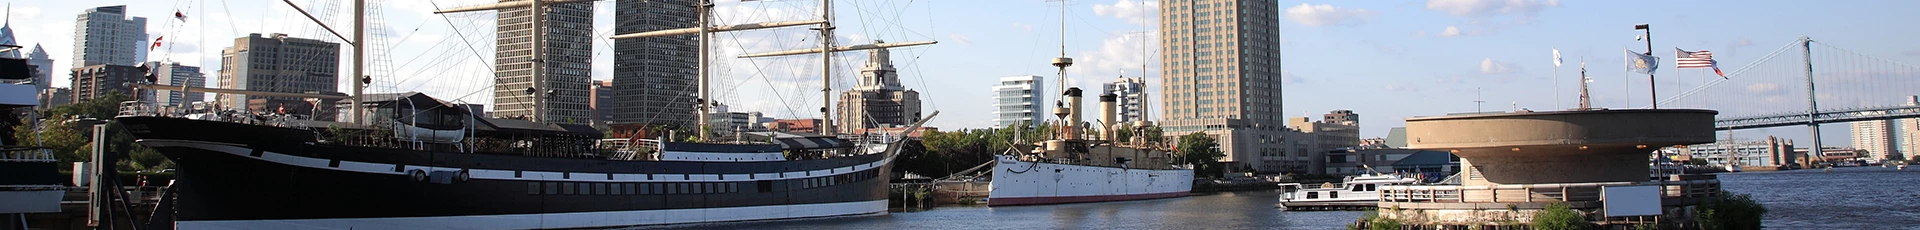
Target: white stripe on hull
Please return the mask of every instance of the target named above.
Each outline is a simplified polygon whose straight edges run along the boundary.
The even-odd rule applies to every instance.
[[[521,171],[521,177],[514,177],[514,170],[478,169],[468,169],[471,178],[478,179],[533,181],[610,182],[743,182],[765,180],[831,177],[883,166],[893,160],[893,156],[876,161],[850,166],[821,170],[757,174],[763,176],[751,178],[738,173],[723,177],[718,174],[632,174],[614,173],[611,180],[604,176],[576,176],[568,177],[565,173],[576,175],[608,175],[602,172],[561,172]],[[418,169],[429,171],[457,171],[461,168],[454,168],[347,161],[340,161],[339,167],[329,167],[331,160],[290,155],[276,152],[263,151],[259,159],[270,162],[301,167],[376,174],[405,175],[407,170]],[[194,148],[246,157],[250,157],[252,149],[236,144],[183,140],[144,139],[140,142],[147,147],[181,147]],[[396,171],[395,167],[405,167]]]
[[[699,223],[807,218],[871,214],[884,214],[887,210],[887,200],[854,202],[714,208],[657,210],[530,214],[428,217],[368,218],[206,221],[176,221],[177,229],[267,229],[286,230],[309,229],[353,229],[357,230],[378,229],[539,229],[607,227]]]
[[[997,156],[999,162],[995,165],[989,198],[1067,197],[1133,195],[1184,192],[1191,191],[1193,171],[1186,169],[1172,169],[1160,170],[1132,169],[1019,161],[1010,156]]]

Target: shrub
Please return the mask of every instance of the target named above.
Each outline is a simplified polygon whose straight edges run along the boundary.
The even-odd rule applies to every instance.
[[[1585,229],[1589,223],[1586,218],[1576,211],[1572,210],[1570,205],[1563,203],[1553,203],[1547,205],[1546,209],[1536,214],[1533,218],[1530,225],[1533,229],[1544,230],[1574,230]]]
[[[1710,230],[1727,229],[1761,229],[1761,218],[1767,211],[1765,207],[1753,200],[1750,195],[1725,193],[1721,196],[1707,200],[1699,206],[1699,222],[1702,229]]]

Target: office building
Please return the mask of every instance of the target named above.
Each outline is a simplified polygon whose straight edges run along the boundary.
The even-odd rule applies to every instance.
[[[1102,84],[1102,91],[1105,94],[1112,94],[1116,96],[1116,118],[1120,123],[1144,120],[1146,115],[1147,94],[1144,79],[1121,77],[1114,80],[1114,81]]]
[[[1309,117],[1296,117],[1288,120],[1290,126],[1305,134],[1314,136],[1313,149],[1324,150],[1350,149],[1360,145],[1359,130],[1358,124],[1346,124],[1327,121],[1309,121]],[[1327,162],[1308,162],[1310,168],[1324,168]]]
[[[206,79],[199,67],[182,65],[179,63],[147,62],[146,66],[148,66],[155,77],[155,83],[165,85],[178,86],[205,87]],[[148,102],[157,105],[167,105],[183,107],[190,107],[191,103],[204,100],[204,93],[183,93],[176,89],[161,88],[153,90],[144,90],[140,99],[144,102]]]
[[[896,69],[892,65],[888,49],[874,49],[868,51],[868,59],[863,68],[857,85],[841,94],[836,103],[837,133],[858,134],[870,129],[910,126],[921,118],[921,102],[918,91],[907,89],[901,85]]]
[[[77,103],[105,97],[116,92],[128,96],[134,96],[131,83],[144,81],[144,72],[134,66],[112,65],[101,64],[72,69],[71,79],[73,99],[69,102]]]
[[[1296,141],[1285,137],[1295,135],[1284,126],[1281,93],[1282,74],[1279,29],[1279,7],[1276,1],[1248,0],[1161,0],[1159,28],[1161,57],[1161,123],[1169,137],[1201,131],[1216,138],[1227,156],[1221,159],[1233,168],[1251,168],[1257,171],[1284,170],[1303,172],[1322,172],[1324,167],[1296,167],[1264,166],[1273,159],[1320,162],[1324,160],[1309,160],[1324,155],[1322,151],[1285,151],[1296,147],[1284,142]]]
[[[1043,123],[1050,112],[1049,107],[1050,103],[1046,101],[1043,77],[1031,75],[1024,76],[1013,76],[1000,78],[999,83],[992,87],[994,94],[995,127],[1002,128],[1010,128],[1025,125],[1037,125]]]
[[[1912,118],[1898,119],[1896,135],[1899,136],[1897,147],[1899,152],[1908,160],[1920,159],[1920,119]],[[1920,106],[1920,96],[1909,96],[1907,106]]]
[[[218,75],[218,88],[291,93],[338,93],[340,58],[341,49],[339,44],[320,40],[290,37],[284,34],[275,33],[264,36],[257,33],[235,39],[233,45],[222,51],[221,68]],[[243,108],[276,109],[283,107],[312,107],[304,98],[286,98],[221,94],[215,97],[219,106],[231,109]]]
[[[653,125],[690,126],[696,123],[696,106],[698,78],[697,71],[699,46],[695,35],[617,39],[614,42],[614,61],[613,66],[614,100],[610,107],[614,123],[637,123]],[[696,27],[698,13],[694,7],[697,0],[619,0],[614,11],[615,35],[669,29]]]
[[[44,91],[51,88],[51,78],[54,68],[54,60],[50,59],[48,54],[39,44],[35,44],[29,52],[25,55],[28,65],[34,66],[34,75],[30,80],[35,86],[36,90]]]
[[[146,60],[148,37],[146,30],[146,17],[128,17],[126,5],[89,8],[83,13],[78,15],[73,40],[72,68],[79,68],[96,65],[110,65],[133,66]]]
[[[1701,159],[1713,166],[1724,166],[1731,165],[1739,167],[1771,167],[1775,168],[1790,167],[1799,167],[1792,140],[1769,136],[1764,141],[1742,141],[1730,142],[1724,141],[1707,144],[1690,145],[1680,151],[1684,152],[1691,159]]]
[[[1359,115],[1350,110],[1335,110],[1323,115],[1323,121],[1329,123],[1357,126],[1359,125]]]
[[[36,108],[39,109],[47,109],[56,106],[71,104],[74,100],[73,91],[69,88],[56,87],[42,90],[37,94],[42,105]]]
[[[593,80],[590,85],[589,98],[589,113],[592,117],[592,124],[596,125],[604,125],[609,123],[613,119],[611,105],[613,104],[614,92],[612,81],[602,80]]]
[[[540,78],[535,80],[533,73],[532,20],[531,10],[527,8],[514,8],[498,10],[495,62],[496,82],[493,92],[494,115],[500,117],[525,118],[538,118],[540,122],[583,124],[590,123],[589,105],[590,64],[593,37],[592,24],[593,4],[588,3],[542,5],[547,9],[544,14],[544,57]],[[534,113],[536,97],[545,99],[538,104],[544,111],[536,117]],[[541,98],[535,94],[544,94]],[[518,0],[501,0],[507,2]]]

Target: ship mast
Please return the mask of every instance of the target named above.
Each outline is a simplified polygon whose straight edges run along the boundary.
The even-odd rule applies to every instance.
[[[365,54],[367,50],[365,39],[365,11],[365,0],[355,0],[353,3],[354,16],[353,31],[354,40],[352,44],[355,50],[353,53],[352,76],[349,80],[353,82],[352,95],[349,99],[350,101],[350,108],[354,124],[365,125],[364,112],[361,95],[366,83],[365,79],[367,75],[364,73],[365,65]]]
[[[709,58],[711,33],[708,31],[712,2],[708,0],[701,0],[696,8],[698,17],[698,44],[699,50],[697,54],[699,60],[697,65],[698,87],[698,96],[696,108],[698,109],[697,120],[698,136],[700,141],[707,141],[710,137],[709,122],[712,104],[709,89]]]
[[[544,12],[553,5],[571,3],[592,2],[596,0],[527,0],[523,1],[506,2],[455,8],[436,11],[433,13],[438,14],[492,10],[502,10],[523,7],[531,8],[529,13],[532,33],[530,37],[531,49],[531,85],[528,89],[534,98],[532,105],[530,118],[536,122],[546,122],[546,101],[549,91],[546,86],[543,72],[545,61],[545,43]]]
[[[824,49],[824,47],[833,47],[834,38],[832,31],[834,29],[831,4],[833,0],[821,0],[821,13],[823,21],[818,29],[821,36],[820,40],[823,48],[820,52],[821,56],[822,72],[822,101],[823,105],[820,110],[822,113],[822,125],[819,130],[822,135],[827,136],[831,136],[835,134],[834,127],[833,116],[831,112],[832,101],[832,82],[831,80],[832,54],[830,49]]]

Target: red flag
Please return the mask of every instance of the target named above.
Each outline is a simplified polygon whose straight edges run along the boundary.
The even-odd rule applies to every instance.
[[[150,50],[156,49],[162,45],[162,41],[164,38],[164,36],[160,36],[162,37],[157,37],[150,48]]]
[[[187,17],[183,12],[177,11],[176,11],[175,15],[174,15],[176,19],[180,20],[184,22],[187,18]]]

